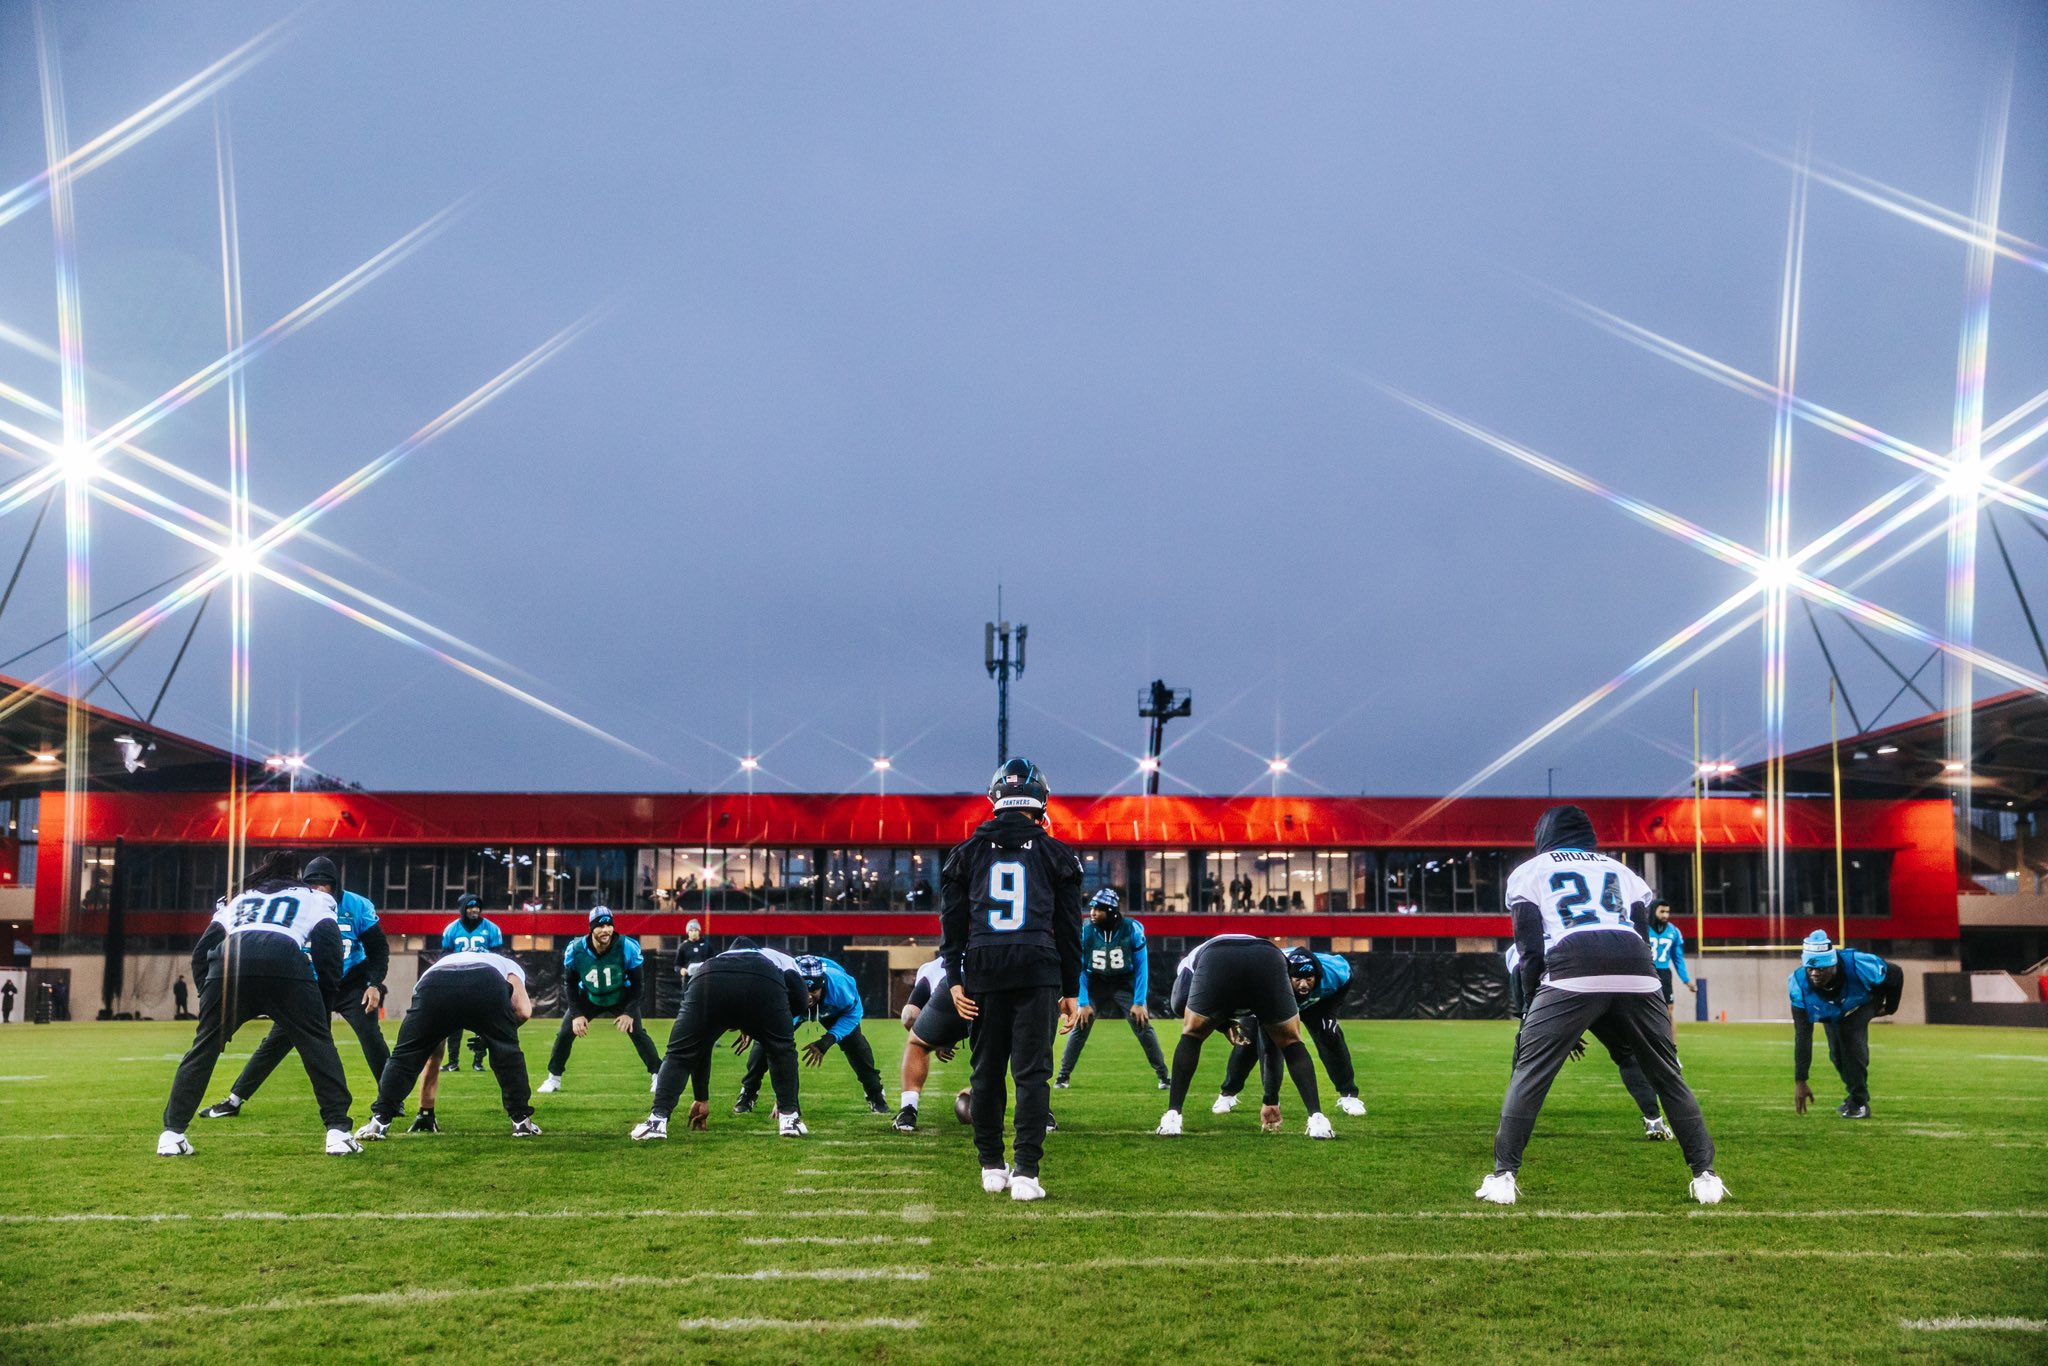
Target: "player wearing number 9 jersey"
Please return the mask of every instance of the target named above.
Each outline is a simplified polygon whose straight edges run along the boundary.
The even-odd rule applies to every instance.
[[[1025,1201],[1043,1198],[1039,1169],[1050,1104],[1055,1016],[1072,1019],[1081,968],[1081,864],[1074,853],[1045,829],[1048,787],[1036,766],[1021,758],[1008,761],[994,776],[988,792],[996,814],[948,854],[942,870],[941,953],[957,1010],[971,1025],[973,1129],[985,1190]],[[1005,1166],[1003,1132],[1011,1074],[1017,1083],[1013,1168]]]
[[[219,909],[192,953],[193,976],[202,984],[194,1042],[180,1063],[172,1085],[157,1150],[160,1156],[187,1156],[194,1152],[185,1135],[223,1048],[242,1023],[266,1015],[285,1031],[305,1066],[327,1131],[326,1152],[335,1155],[361,1151],[350,1133],[350,1094],[330,1030],[328,1001],[342,975],[343,949],[333,896],[300,880],[296,855],[281,850],[265,858],[242,893]]]
[[[1522,986],[1529,1004],[1495,1142],[1494,1172],[1483,1181],[1476,1197],[1495,1203],[1514,1204],[1521,1158],[1551,1083],[1583,1034],[1589,1032],[1630,1052],[1658,1097],[1694,1176],[1690,1193],[1703,1204],[1719,1203],[1725,1191],[1712,1166],[1715,1151],[1697,1102],[1684,1080],[1645,933],[1653,890],[1625,864],[1598,852],[1591,820],[1581,808],[1567,805],[1545,810],[1534,829],[1535,857],[1519,865],[1509,877],[1505,896],[1512,919]]]

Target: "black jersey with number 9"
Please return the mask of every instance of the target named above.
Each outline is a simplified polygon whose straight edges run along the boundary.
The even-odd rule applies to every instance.
[[[968,991],[1060,985],[1066,995],[1078,990],[1082,870],[1076,854],[1028,816],[1012,810],[996,815],[950,853],[941,873],[943,954],[950,979],[964,984]]]

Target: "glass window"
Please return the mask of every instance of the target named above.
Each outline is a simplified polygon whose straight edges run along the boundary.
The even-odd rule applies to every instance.
[[[1188,908],[1188,861],[1186,851],[1153,851],[1145,854],[1145,910],[1154,913],[1176,914],[1185,913]]]

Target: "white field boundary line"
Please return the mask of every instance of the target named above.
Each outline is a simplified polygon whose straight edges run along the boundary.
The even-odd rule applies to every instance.
[[[878,1235],[850,1236],[806,1235],[745,1237],[739,1240],[743,1246],[776,1246],[793,1245],[838,1246],[894,1245],[929,1246],[933,1240],[927,1236],[905,1235]]]
[[[701,1318],[680,1320],[678,1326],[681,1331],[767,1331],[800,1332],[871,1330],[879,1329],[906,1331],[922,1329],[922,1320],[878,1317],[852,1320],[736,1318],[718,1319]]]
[[[830,1195],[854,1197],[862,1197],[874,1195],[900,1195],[925,1193],[923,1187],[905,1186],[851,1186],[839,1188],[828,1188],[805,1186],[784,1188],[785,1195]]]
[[[1379,1264],[1510,1264],[1552,1261],[1757,1259],[1793,1261],[1895,1262],[1904,1263],[1992,1261],[2030,1262],[2048,1259],[2048,1252],[2034,1249],[1628,1249],[1533,1249],[1460,1251],[1389,1251],[1351,1254],[1202,1257],[1201,1265],[1295,1269],[1320,1269]],[[1063,1261],[933,1266],[932,1276],[1029,1273],[1089,1269],[1185,1269],[1190,1263],[1185,1255],[1108,1257]]]
[[[1994,1317],[1951,1317],[1898,1320],[1900,1328],[1910,1331],[1943,1331],[1976,1330],[2009,1331],[2033,1333],[2048,1333],[2048,1319],[2034,1319],[2008,1316]]]
[[[1710,1210],[1569,1210],[1513,1209],[1417,1211],[1122,1209],[1017,1211],[1024,1218],[1247,1221],[1258,1220],[1310,1221],[1553,1220],[1781,1219],[2048,1220],[2048,1209],[1938,1211],[1878,1208],[1864,1209],[1756,1210],[1721,1207]],[[928,1223],[937,1212],[933,1206],[913,1204],[892,1211],[849,1208],[806,1210],[703,1209],[540,1210],[324,1211],[289,1212],[245,1211],[215,1212],[0,1214],[0,1225],[220,1223],[507,1221],[585,1219],[626,1220],[704,1218],[801,1220],[806,1219],[878,1219]]]
[[[229,1305],[189,1305],[161,1310],[104,1311],[25,1324],[0,1325],[0,1336],[35,1332],[213,1317],[236,1317],[250,1314],[319,1311],[349,1307],[381,1307],[480,1299],[487,1296],[557,1294],[648,1288],[667,1289],[705,1283],[804,1281],[925,1281],[930,1273],[914,1268],[837,1268],[806,1270],[766,1268],[747,1272],[709,1272],[670,1277],[620,1275],[607,1278],[535,1282],[505,1287],[463,1286],[357,1293],[317,1297],[283,1298]]]

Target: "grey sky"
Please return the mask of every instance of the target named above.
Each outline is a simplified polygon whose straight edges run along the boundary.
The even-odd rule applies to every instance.
[[[731,787],[737,754],[765,750],[761,786],[872,790],[869,755],[893,754],[892,787],[973,788],[992,765],[994,692],[979,664],[997,579],[1033,638],[1012,737],[1067,792],[1127,784],[1141,737],[1135,694],[1154,675],[1196,691],[1168,772],[1203,791],[1265,790],[1264,755],[1298,752],[1285,791],[1444,792],[1740,585],[1744,574],[1428,420],[1374,386],[1403,390],[1752,546],[1761,546],[1772,409],[1619,341],[1559,304],[1560,290],[1769,378],[1793,174],[1764,154],[1794,150],[1965,213],[1973,206],[1989,93],[2012,72],[2001,226],[2048,243],[2048,21],[2030,7],[1988,4],[715,6],[350,4],[304,10],[273,54],[222,92],[237,167],[247,318],[254,331],[464,194],[468,211],[411,257],[247,370],[256,498],[294,508],[595,307],[598,321],[560,356],[318,525],[355,557],[300,544],[304,558],[532,674],[534,692],[659,758],[636,759],[273,587],[260,590],[255,627],[255,744],[313,746],[320,767],[375,787]],[[223,349],[212,117],[202,106],[75,185],[92,417],[111,422]],[[1809,201],[1799,392],[1937,452],[1949,449],[1967,250],[1957,241],[1819,185]],[[1485,790],[1640,792],[1685,782],[1689,685],[1704,690],[1710,748],[1757,756],[1760,637],[1752,630],[1606,726],[1593,715],[1507,768]],[[50,6],[74,145],[263,29],[276,5]],[[1987,421],[2048,385],[2048,273],[2001,259],[1991,298]],[[1907,473],[1884,457],[1802,425],[1795,440],[1793,543],[1819,534]],[[0,5],[0,182],[20,184],[45,161],[31,9]],[[0,225],[0,322],[47,343],[56,340],[50,213]],[[103,508],[95,515],[95,602],[107,604],[196,561],[191,547]],[[160,721],[217,740],[226,721],[226,602],[214,603]],[[54,516],[0,630],[0,656],[62,628],[61,542]],[[217,389],[150,431],[151,449],[224,481],[226,400]],[[1938,539],[1862,591],[1938,630],[1944,549]],[[1986,532],[1979,643],[2012,661],[2037,660]],[[1824,741],[1826,671],[1795,606],[1789,739]],[[1822,614],[1865,719],[1892,693],[1883,664]],[[185,627],[170,622],[116,675],[145,707]],[[2030,592],[2048,588],[2048,546],[2008,512],[2001,522]],[[0,345],[0,381],[55,402],[55,367]],[[7,516],[7,567],[35,512]],[[1883,642],[1910,669],[1926,648]]]

